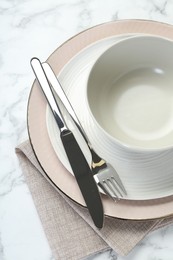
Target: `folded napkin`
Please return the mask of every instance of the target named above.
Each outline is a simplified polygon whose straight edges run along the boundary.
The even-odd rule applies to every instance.
[[[99,230],[95,227],[86,208],[74,202],[59,190],[55,190],[53,186],[41,175],[44,174],[35,156],[29,141],[26,141],[17,147],[16,150],[25,178],[30,190],[39,216],[49,243],[51,249],[56,260],[63,259],[69,259],[73,260],[81,259],[95,253],[104,251],[111,248],[120,255],[126,255],[134,248],[136,244],[144,238],[149,232],[153,230],[169,224],[173,222],[173,217],[154,220],[137,221],[116,219],[117,218],[106,217],[103,229]]]

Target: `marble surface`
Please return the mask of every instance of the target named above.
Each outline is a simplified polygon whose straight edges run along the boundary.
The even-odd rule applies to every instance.
[[[0,3],[0,107],[0,260],[53,260],[53,257],[37,214],[28,188],[25,182],[14,151],[15,146],[28,138],[26,124],[26,114],[28,97],[34,77],[30,67],[30,58],[36,55],[43,61],[61,44],[70,37],[81,31],[97,24],[114,20],[131,18],[156,20],[173,24],[173,0],[143,0],[139,1],[119,0],[47,0],[43,1],[39,0],[1,0]],[[85,259],[89,260],[115,259],[120,260],[167,260],[173,259],[173,225],[151,233],[126,257],[121,257],[111,250]]]

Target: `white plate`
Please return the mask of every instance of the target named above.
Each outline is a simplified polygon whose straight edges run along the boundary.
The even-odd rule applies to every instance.
[[[116,157],[119,155],[114,152],[112,145],[105,137],[101,138],[101,133],[98,138],[96,128],[88,109],[88,105],[86,101],[86,85],[88,76],[93,64],[99,55],[116,41],[121,40],[122,36],[115,37],[107,38],[89,46],[83,50],[70,60],[63,69],[58,76],[59,79],[81,122],[93,146],[100,156],[104,158],[108,162],[117,170],[127,190],[128,195],[127,199],[139,200],[154,199],[168,196],[173,194],[173,174],[172,176],[173,168],[166,169],[166,174],[163,168],[164,175],[160,176],[143,174],[143,169],[138,169],[138,165],[136,161],[136,172],[140,174],[128,175],[124,173],[123,166],[126,161],[125,157],[121,164],[117,162]],[[47,116],[46,114],[48,134],[53,147],[58,157],[61,161],[68,171],[72,172],[64,150],[59,137],[59,131],[56,125],[51,112],[47,106]],[[90,154],[86,145],[79,133],[64,110],[64,113],[69,126],[74,133],[89,163],[91,162]],[[131,34],[122,37],[132,37],[134,35]],[[171,153],[169,157],[173,156]],[[151,158],[147,159],[151,161]],[[163,167],[162,165],[158,167]]]

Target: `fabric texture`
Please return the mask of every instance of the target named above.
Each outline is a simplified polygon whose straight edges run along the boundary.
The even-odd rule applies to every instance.
[[[86,208],[81,206],[70,199],[64,193],[59,190],[57,191],[44,177],[44,173],[39,164],[35,156],[29,141],[27,141],[16,147],[16,152],[19,159],[26,182],[29,187],[30,191],[47,238],[55,259],[57,260],[62,259],[69,259],[74,260],[81,259],[89,255],[112,248],[116,252],[121,255],[127,255],[135,246],[138,243],[152,230],[160,228],[173,222],[173,217],[154,220],[135,221],[133,220],[124,220],[108,217],[105,218],[104,226],[100,231],[95,227]]]

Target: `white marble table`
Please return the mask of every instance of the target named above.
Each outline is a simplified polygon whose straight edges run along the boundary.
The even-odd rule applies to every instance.
[[[27,101],[28,97],[34,77],[30,67],[30,58],[36,55],[43,61],[61,44],[70,37],[81,31],[94,25],[112,20],[134,18],[155,20],[168,23],[173,24],[173,0],[143,0],[139,1],[135,0],[63,0],[1,0],[0,3],[0,260],[53,260],[52,255],[34,206],[30,193],[24,180],[14,151],[14,147],[27,138],[26,117]],[[173,225],[151,233],[132,252],[129,256],[125,257],[118,256],[115,252],[110,251],[87,258],[89,260],[115,259],[122,260],[167,260],[173,259]]]

